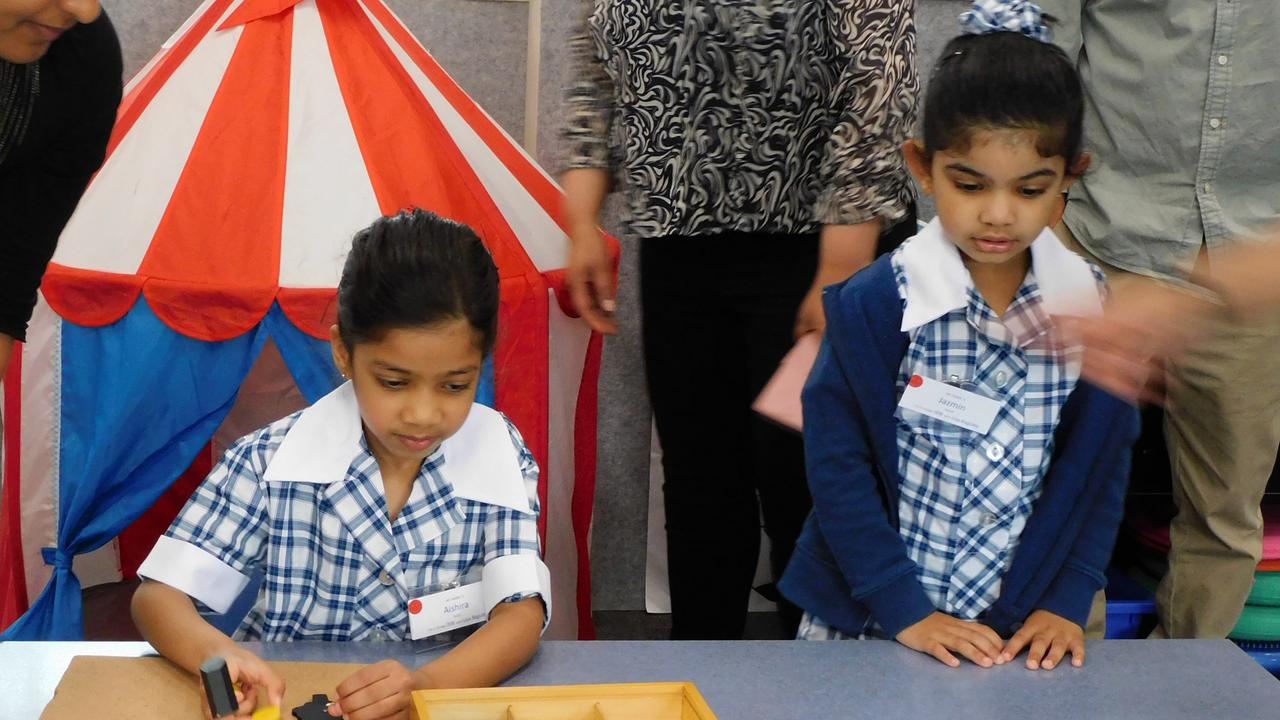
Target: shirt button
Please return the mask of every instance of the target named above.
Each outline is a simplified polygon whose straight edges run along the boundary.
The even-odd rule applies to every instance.
[[[1227,65],[1229,60],[1227,55],[1223,54],[1218,56],[1217,60],[1218,64],[1223,66]]]
[[[949,383],[953,385],[958,385],[960,382],[960,376],[957,374],[951,374],[949,377]]]
[[[999,462],[1004,456],[1005,452],[1003,447],[997,444],[991,444],[987,446],[986,453],[987,457],[993,462]]]
[[[394,580],[389,573],[389,572],[385,570],[380,571],[378,575],[378,579],[381,584],[385,586],[390,586],[394,584]]]
[[[1220,119],[1216,118],[1212,118],[1209,122],[1210,127],[1214,129],[1218,129],[1221,125]]]
[[[982,513],[980,520],[981,524],[988,527],[996,524],[998,519],[997,520],[997,516],[991,513]]]
[[[994,376],[994,383],[997,388],[1003,388],[1007,385],[1008,379],[1007,373],[1003,371],[997,371]]]

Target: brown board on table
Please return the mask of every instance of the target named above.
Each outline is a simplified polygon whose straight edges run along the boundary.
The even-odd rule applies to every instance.
[[[201,720],[202,715],[199,685],[195,677],[160,657],[129,658],[88,656],[75,656],[55,691],[54,697],[41,715],[41,720],[114,720]],[[292,709],[309,701],[314,694],[326,694],[332,699],[338,684],[363,666],[359,664],[300,662],[271,662],[270,664],[286,682],[286,693],[281,709],[283,719],[290,720]]]

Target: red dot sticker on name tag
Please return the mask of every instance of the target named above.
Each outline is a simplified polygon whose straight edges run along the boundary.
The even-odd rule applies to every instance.
[[[422,604],[420,600],[414,598],[409,604],[409,613],[415,615],[421,612],[422,608]]]
[[[912,376],[909,382],[910,386],[915,388],[921,387],[923,383],[923,378],[917,374]]]

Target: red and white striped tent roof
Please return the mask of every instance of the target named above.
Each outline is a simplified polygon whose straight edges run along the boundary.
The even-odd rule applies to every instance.
[[[92,325],[111,323],[130,309],[141,291],[170,328],[209,341],[237,336],[255,325],[277,299],[291,320],[318,337],[328,337],[322,314],[309,311],[331,298],[352,234],[376,217],[410,207],[424,207],[474,227],[492,249],[504,279],[523,278],[562,268],[568,245],[554,215],[560,191],[505,132],[454,83],[380,0],[211,0],[129,86],[105,164],[64,233],[43,289],[52,307],[67,320]]]
[[[41,292],[60,319],[83,326],[103,326],[121,319],[143,297],[162,322],[183,335],[213,342],[235,337],[256,326],[276,302],[293,324],[315,338],[327,338],[336,284],[353,234],[377,217],[411,207],[425,208],[475,228],[495,256],[502,284],[501,335],[495,354],[497,404],[521,430],[543,469],[544,546],[555,583],[554,636],[591,634],[586,547],[595,469],[595,389],[600,339],[569,313],[560,279],[568,244],[558,219],[559,188],[441,68],[381,0],[207,0],[128,87],[106,159],[61,238]],[[24,494],[39,478],[23,477]]]

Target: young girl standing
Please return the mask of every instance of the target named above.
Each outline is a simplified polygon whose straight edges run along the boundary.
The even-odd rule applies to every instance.
[[[1048,31],[1032,3],[986,1],[962,16],[967,34],[951,40],[934,71],[924,107],[923,137],[904,146],[907,160],[922,188],[936,199],[938,217],[897,251],[824,294],[828,324],[823,346],[803,394],[805,446],[814,507],[780,589],[806,612],[798,637],[817,640],[881,635],[955,666],[959,654],[984,667],[1005,663],[1029,646],[1027,667],[1051,669],[1070,651],[1074,665],[1083,663],[1085,626],[1104,576],[1122,512],[1130,451],[1138,430],[1136,409],[1080,380],[1081,348],[1054,328],[1051,316],[1097,313],[1101,306],[1103,275],[1063,246],[1050,229],[1063,213],[1062,195],[1090,161],[1081,149],[1082,91],[1074,68],[1059,49],[1047,43]]]
[[[338,323],[330,330],[334,360],[348,382],[300,413],[284,418],[239,441],[200,487],[138,571],[146,579],[133,598],[133,614],[145,638],[166,657],[193,673],[208,657],[223,656],[249,699],[261,689],[273,705],[283,696],[283,683],[268,665],[202,619],[191,599],[222,613],[244,588],[254,567],[266,572],[256,602],[234,637],[241,640],[402,640],[450,628],[440,610],[468,605],[484,626],[439,659],[414,670],[389,660],[364,668],[339,685],[331,713],[356,720],[408,717],[409,693],[414,688],[487,685],[504,679],[532,657],[550,612],[549,576],[538,551],[537,466],[514,427],[499,413],[474,402],[483,363],[496,339],[499,294],[497,271],[487,250],[470,229],[421,210],[381,219],[355,237],[338,289]],[[441,603],[445,594],[462,602]]]

